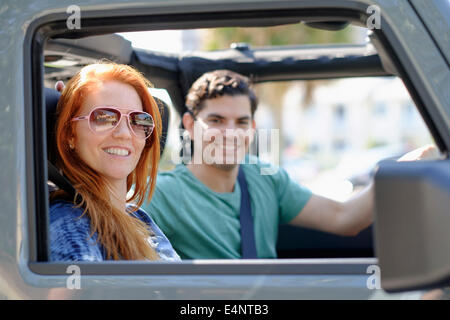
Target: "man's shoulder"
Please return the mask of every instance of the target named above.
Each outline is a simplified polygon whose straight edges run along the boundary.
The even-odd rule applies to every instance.
[[[273,178],[280,173],[281,168],[277,165],[271,163],[254,155],[247,155],[244,162],[241,164],[243,168],[245,173],[256,176],[268,178]]]
[[[173,185],[174,184],[178,183],[182,176],[186,174],[185,171],[186,170],[183,165],[177,165],[174,169],[167,171],[162,171],[158,172],[157,181],[157,187],[169,187]]]
[[[288,186],[294,184],[294,182],[289,175],[287,171],[280,166],[272,163],[274,161],[270,161],[270,162],[255,156],[247,156],[245,160],[247,160],[242,165],[248,183],[254,187],[256,186],[259,188],[269,188],[276,191],[277,193],[281,192]],[[265,189],[266,191],[269,189]]]
[[[183,175],[185,175],[187,170],[188,170],[185,165],[181,164],[177,164],[173,169],[164,171],[159,171],[158,173],[158,177],[162,177],[164,179],[172,179],[177,178]]]

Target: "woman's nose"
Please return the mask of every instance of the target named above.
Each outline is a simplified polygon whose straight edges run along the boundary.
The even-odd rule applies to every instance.
[[[130,127],[128,118],[126,116],[122,116],[117,126],[114,130],[113,132],[113,136],[119,138],[119,137],[124,138],[131,138],[133,133],[132,132]]]

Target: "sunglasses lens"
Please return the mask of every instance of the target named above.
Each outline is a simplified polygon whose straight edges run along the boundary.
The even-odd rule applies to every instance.
[[[92,111],[89,121],[90,126],[92,130],[98,133],[106,132],[111,130],[115,128],[119,122],[121,118],[121,114],[119,110],[108,108],[97,108]],[[143,112],[136,112],[138,111],[128,114],[129,119],[131,128],[136,136],[143,139],[148,138],[151,134],[154,128],[154,122],[152,117],[150,114]]]
[[[96,132],[104,132],[112,129],[116,126],[120,119],[120,113],[113,109],[104,108],[94,109],[89,120],[92,129]]]
[[[150,114],[149,114],[142,112],[133,112],[129,114],[130,122],[130,123],[133,130],[136,135],[137,136],[141,138],[146,138],[150,136],[154,128],[154,123],[153,119]]]

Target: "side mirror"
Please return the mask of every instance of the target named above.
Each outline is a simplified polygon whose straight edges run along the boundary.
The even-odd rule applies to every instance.
[[[384,161],[380,162],[375,176],[375,251],[378,258],[381,274],[381,285],[384,290],[391,292],[436,288],[450,285],[450,159],[435,161],[418,161],[406,162]]]

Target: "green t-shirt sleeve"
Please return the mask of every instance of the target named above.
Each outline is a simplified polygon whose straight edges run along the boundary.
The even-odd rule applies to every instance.
[[[310,198],[312,194],[311,190],[306,187],[301,185],[295,181],[291,179],[287,172],[282,168],[278,168],[278,172],[274,175],[274,179],[276,186],[276,190],[279,201],[280,224],[288,223],[299,214],[306,204]]]

